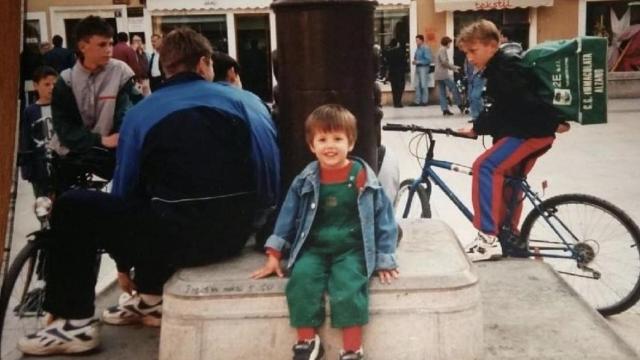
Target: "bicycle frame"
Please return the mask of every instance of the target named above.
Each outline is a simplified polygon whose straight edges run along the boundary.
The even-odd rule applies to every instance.
[[[517,203],[523,201],[526,197],[531,203],[536,211],[540,212],[545,221],[558,236],[562,241],[564,247],[554,246],[538,246],[534,247],[534,251],[527,250],[525,256],[573,259],[578,259],[578,254],[570,243],[565,238],[551,221],[551,219],[555,219],[566,232],[577,242],[579,238],[553,213],[545,213],[540,206],[542,199],[531,188],[525,178],[506,176],[505,184],[510,184],[519,188],[525,196],[518,199],[514,196],[511,204],[509,204],[507,215],[502,228],[513,234],[510,225],[511,215]],[[435,183],[471,223],[473,219],[473,213],[469,209],[433,169],[433,167],[461,173],[468,175],[472,175],[472,171],[470,167],[447,161],[433,159],[428,156],[424,163],[421,176],[414,181],[410,189],[408,198],[403,213],[403,218],[408,216],[415,193],[418,187],[422,183],[426,184],[429,194],[432,187],[431,182]],[[555,251],[570,252],[570,255],[548,253],[550,251]],[[434,144],[430,146],[428,154],[432,154]],[[546,251],[547,253],[540,253],[540,251]]]

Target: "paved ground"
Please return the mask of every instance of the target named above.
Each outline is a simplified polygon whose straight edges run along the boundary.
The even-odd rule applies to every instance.
[[[609,102],[609,124],[595,125],[582,126],[574,123],[570,132],[559,135],[552,149],[538,161],[528,178],[531,185],[539,189],[542,181],[546,179],[549,185],[546,191],[546,197],[571,192],[591,194],[610,201],[626,211],[636,223],[640,224],[640,188],[637,184],[640,178],[640,101],[636,99],[616,99]],[[443,127],[459,128],[467,125],[468,117],[457,115],[453,117],[444,118],[436,105],[423,108],[406,107],[401,109],[385,108],[384,121],[438,128]],[[437,139],[436,157],[467,165],[472,163],[476,156],[484,150],[482,140],[472,141],[462,139],[441,137]],[[441,218],[453,227],[463,244],[471,241],[475,235],[475,230],[443,194],[435,189],[431,202],[435,217]],[[382,141],[400,158],[401,178],[416,177],[421,169],[409,152],[410,133],[384,132]],[[640,353],[640,303],[623,314],[608,318],[609,324]],[[456,173],[438,172],[466,204],[470,204],[470,177]],[[484,139],[486,146],[490,146],[490,139]],[[525,206],[524,215],[529,211]]]
[[[640,133],[640,102],[636,99],[623,100],[613,100],[609,102],[609,123],[605,125],[575,126],[569,133],[560,135],[552,150],[539,161],[529,178],[530,182],[538,188],[543,179],[550,183],[545,196],[570,192],[580,192],[596,195],[612,202],[626,211],[636,222],[640,222],[640,189],[637,185],[640,178],[640,146],[638,140]],[[119,359],[128,358],[151,359],[157,358],[157,330],[115,329],[111,327],[104,327],[104,350],[92,355],[86,359]],[[435,127],[449,127],[456,128],[467,125],[468,118],[460,115],[444,119],[437,106],[407,107],[402,109],[386,108],[384,121]],[[438,141],[437,156],[463,164],[470,164],[483,149],[482,141],[470,141],[452,138],[443,138]],[[436,189],[432,201],[434,217],[442,218],[454,228],[462,243],[470,242],[475,233],[473,229],[457,210]],[[410,154],[408,145],[411,136],[407,134],[385,133],[382,140],[400,160],[402,178],[415,177],[419,172],[419,167]],[[640,353],[640,304],[622,314],[609,318],[608,322],[620,335]],[[29,193],[30,189],[21,183],[16,220],[15,237],[18,242],[28,232],[37,227],[30,210],[34,200]],[[442,174],[466,203],[469,203],[470,182],[468,177],[460,174]],[[101,304],[113,303],[117,293],[108,290]],[[485,139],[486,146],[490,146],[490,139]],[[85,357],[73,357],[80,360]]]

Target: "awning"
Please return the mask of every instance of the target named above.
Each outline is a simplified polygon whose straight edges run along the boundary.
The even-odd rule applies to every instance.
[[[258,9],[268,10],[273,0],[244,0],[240,1],[236,0],[146,0],[146,7],[150,11],[191,10],[210,10],[221,11],[244,10],[260,10]],[[412,0],[377,0],[379,5],[404,5],[409,6]]]
[[[487,0],[483,1],[465,0],[435,0],[435,12],[450,11],[484,10],[500,10],[524,7],[553,6],[553,0]]]
[[[146,4],[148,11],[187,10],[214,10],[218,11],[239,10],[246,10],[269,9],[272,1],[270,0],[245,0],[241,1],[235,0],[147,0]]]

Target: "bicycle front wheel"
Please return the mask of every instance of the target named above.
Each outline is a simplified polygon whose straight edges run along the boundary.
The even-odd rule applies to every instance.
[[[17,348],[17,342],[21,337],[35,332],[43,327],[44,312],[42,308],[44,297],[44,282],[40,277],[40,269],[42,265],[39,258],[40,250],[38,244],[34,241],[28,241],[24,248],[20,251],[11,265],[5,277],[0,294],[0,359],[5,360],[21,359],[22,354]]]
[[[393,203],[395,212],[397,218],[431,218],[431,211],[429,201],[430,195],[426,185],[421,183],[414,194],[410,208],[407,216],[403,216],[410,192],[411,186],[414,180],[412,179],[405,179],[400,184],[399,189]]]
[[[640,230],[630,217],[622,210],[609,202],[592,196],[580,194],[567,194],[549,198],[541,203],[541,211],[534,209],[527,216],[522,226],[521,237],[528,242],[530,251],[540,254],[544,261],[549,263],[572,288],[604,316],[612,315],[625,311],[636,303],[640,297]],[[573,259],[553,258],[549,255],[573,255]]]

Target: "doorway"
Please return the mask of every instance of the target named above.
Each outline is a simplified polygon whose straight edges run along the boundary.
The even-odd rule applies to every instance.
[[[237,55],[240,68],[242,85],[244,89],[252,92],[258,96],[264,101],[269,102],[272,100],[271,46],[270,39],[269,14],[239,14],[235,16],[237,48]]]

